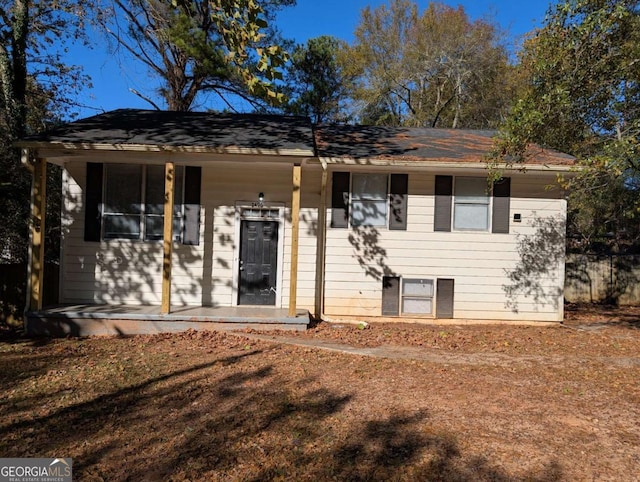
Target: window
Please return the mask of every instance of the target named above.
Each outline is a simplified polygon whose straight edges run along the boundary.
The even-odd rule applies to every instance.
[[[459,230],[489,231],[489,214],[490,198],[487,192],[487,179],[478,177],[455,177],[454,201],[453,224],[454,229]]]
[[[142,171],[142,166],[118,165],[106,164],[105,169],[105,197],[103,207],[103,236],[107,239],[117,238],[132,239],[139,239],[141,234],[141,223],[142,207],[141,203],[142,191],[141,187]]]
[[[510,178],[506,177],[494,182],[490,194],[488,194],[487,181],[486,177],[458,177],[437,175],[435,179],[434,220],[434,231],[449,232],[453,229],[461,231],[490,231],[494,233],[509,233],[510,221]]]
[[[398,276],[384,276],[382,282],[382,316],[416,315],[434,315],[435,285],[434,279],[430,278],[405,278]],[[438,278],[438,295],[440,295],[440,284],[441,280]],[[446,303],[447,299],[446,293],[443,292],[443,302]],[[450,296],[452,304],[453,294]]]
[[[387,222],[387,204],[388,176],[385,174],[352,174],[351,201],[351,222],[352,226],[385,226]]]
[[[378,227],[388,226],[390,230],[406,230],[407,222],[407,208],[408,174],[393,174],[333,172],[332,181],[332,198],[331,227],[340,228],[367,226]]]
[[[163,240],[164,218],[164,166],[147,166],[146,170],[145,191],[145,240]],[[182,166],[176,166],[175,170],[174,189],[173,235],[175,240],[180,240],[180,234],[182,229],[183,209],[183,196],[184,170]]]
[[[434,283],[432,279],[406,279],[402,278],[402,314],[432,314],[433,310],[434,287]]]
[[[115,164],[104,164],[104,198],[102,218],[102,235],[104,239],[130,239],[163,240],[164,212],[164,166],[150,166]],[[182,210],[184,171],[183,166],[177,166],[175,170],[174,201],[174,239],[180,240],[182,229]]]
[[[84,240],[88,242],[98,242],[104,239],[158,240],[163,238],[164,188],[164,166],[150,166],[123,164],[108,164],[88,162],[86,168],[84,227]],[[198,245],[200,241],[200,228],[201,168],[193,166],[178,166],[175,171],[174,194],[174,238],[186,245]]]

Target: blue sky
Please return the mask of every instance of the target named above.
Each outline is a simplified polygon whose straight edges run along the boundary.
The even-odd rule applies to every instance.
[[[92,77],[93,89],[85,89],[79,100],[87,107],[80,109],[80,116],[83,117],[118,108],[128,107],[135,108],[151,108],[149,104],[130,92],[130,88],[147,93],[153,81],[140,66],[126,59],[116,59],[109,54],[104,37],[96,34],[96,46],[91,50],[78,47],[71,49],[68,62],[83,66],[85,73]],[[298,43],[304,43],[307,39],[323,35],[331,35],[349,42],[353,40],[353,33],[359,22],[361,10],[367,6],[375,7],[388,2],[381,0],[298,0],[296,7],[284,9],[278,16],[277,24],[287,38],[292,38]],[[490,16],[507,32],[515,45],[523,35],[541,25],[549,5],[549,1],[539,0],[518,1],[514,0],[447,0],[441,2],[453,6],[462,5],[469,16],[474,19]],[[430,3],[426,0],[417,0],[418,7],[422,12]]]

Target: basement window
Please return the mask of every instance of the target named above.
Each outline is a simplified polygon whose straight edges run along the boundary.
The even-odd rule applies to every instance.
[[[401,310],[402,314],[412,314],[429,315],[433,313],[434,283],[433,279],[418,279],[402,278],[402,291]]]

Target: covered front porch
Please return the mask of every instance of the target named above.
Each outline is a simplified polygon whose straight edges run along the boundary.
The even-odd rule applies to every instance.
[[[113,335],[124,336],[173,332],[179,332],[191,329],[198,330],[242,330],[247,329],[264,330],[305,330],[311,322],[311,316],[307,310],[299,309],[292,316],[287,308],[233,306],[235,307],[176,307],[169,313],[162,313],[162,306],[132,305],[63,304],[50,306],[43,309],[27,313],[25,320],[27,332],[34,335],[59,337],[66,336],[82,336]]]
[[[30,258],[25,328],[28,333],[54,336],[149,333],[192,329],[301,329],[309,324],[309,312],[320,313],[320,293],[317,289],[321,259],[316,255],[323,233],[315,225],[324,225],[324,219],[317,220],[321,178],[318,168],[310,168],[303,187],[302,168],[314,154],[312,131],[307,119],[252,115],[232,116],[195,113],[174,113],[120,110],[76,122],[16,144],[23,149],[23,161],[33,172]],[[44,238],[46,170],[48,162],[63,167],[63,207],[60,266],[59,306],[43,307]],[[248,294],[264,293],[260,299],[248,299]]]

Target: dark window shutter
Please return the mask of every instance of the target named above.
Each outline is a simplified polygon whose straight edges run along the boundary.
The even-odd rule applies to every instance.
[[[331,223],[331,227],[338,228],[348,228],[348,208],[349,200],[350,178],[350,173],[346,172],[333,172],[332,177],[332,200]]]
[[[84,236],[84,241],[100,241],[101,237],[101,211],[103,180],[103,163],[87,163],[86,170],[85,199],[85,213]]]
[[[451,227],[452,192],[453,182],[453,176],[435,176],[435,199],[434,222],[434,231],[440,231],[451,232]]]
[[[407,230],[407,205],[408,183],[408,174],[392,174],[390,177],[390,188],[389,203],[390,207],[389,228],[391,230]]]
[[[189,245],[199,245],[200,208],[201,196],[201,167],[185,167],[184,196],[184,218],[182,244]]]
[[[436,318],[442,319],[453,318],[454,308],[454,279],[437,279],[436,304]]]
[[[400,277],[384,276],[382,281],[383,285],[382,294],[382,316],[399,316]]]
[[[503,178],[500,180],[495,182],[493,186],[493,202],[492,225],[492,233],[509,233],[510,213],[510,178]]]

